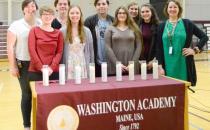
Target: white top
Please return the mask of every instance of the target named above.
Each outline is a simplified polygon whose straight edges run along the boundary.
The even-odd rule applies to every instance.
[[[26,61],[30,61],[30,58],[28,48],[28,35],[31,28],[31,26],[26,22],[24,18],[17,20],[12,23],[8,29],[11,32],[16,35],[15,53],[15,57],[20,60]],[[41,23],[41,21],[37,19],[35,25],[40,25]]]

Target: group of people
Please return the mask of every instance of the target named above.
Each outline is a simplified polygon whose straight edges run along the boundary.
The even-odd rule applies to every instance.
[[[126,75],[129,71],[128,67],[129,61],[135,61],[135,74],[140,73],[139,60],[146,60],[148,73],[152,73],[152,63],[156,58],[159,62],[159,72],[161,74],[191,82],[192,86],[196,85],[196,71],[193,56],[201,51],[208,38],[205,33],[189,20],[182,18],[182,8],[179,2],[175,0],[169,0],[163,9],[165,14],[168,19],[160,23],[158,16],[152,5],[148,4],[142,4],[141,7],[135,2],[130,3],[127,7],[121,6],[116,9],[114,18],[108,14],[109,0],[95,0],[94,3],[97,13],[88,17],[84,22],[82,11],[78,5],[70,5],[70,0],[55,0],[54,5],[56,10],[57,18],[53,9],[48,6],[42,6],[39,10],[40,19],[36,18],[36,12],[38,8],[35,0],[23,0],[22,5],[22,9],[24,16],[22,19],[13,22],[9,27],[7,36],[8,50],[8,56],[11,74],[18,78],[22,92],[21,107],[23,118],[23,123],[25,130],[30,130],[31,124],[30,120],[31,116],[31,93],[29,81],[33,81],[42,80],[42,65],[48,65],[49,75],[50,79],[58,79],[58,69],[60,63],[65,64],[66,70],[66,75],[67,79],[73,79],[76,73],[74,69],[75,65],[81,65],[82,78],[88,78],[88,69],[89,63],[95,63],[97,77],[101,77],[101,64],[106,61],[108,65],[108,75],[112,76],[116,74],[116,70],[115,66],[117,61],[122,62],[122,72]],[[192,45],[191,41],[194,34],[201,40],[196,45]]]

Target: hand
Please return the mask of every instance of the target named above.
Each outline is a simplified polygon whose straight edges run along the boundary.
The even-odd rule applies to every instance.
[[[147,68],[148,70],[152,69],[153,65],[153,60],[151,61],[149,61],[148,65],[147,63]]]
[[[122,64],[122,72],[128,72],[128,67]]]
[[[160,75],[165,75],[165,72],[163,68],[161,67],[163,66],[159,66],[159,70],[158,68],[159,72]]]
[[[50,76],[53,72],[54,71],[50,68],[52,67],[48,67],[49,75]]]
[[[13,76],[19,78],[20,76],[18,68],[11,68],[10,71],[12,75]]]
[[[187,56],[191,55],[195,55],[195,51],[191,48],[183,48],[182,51],[182,55]]]

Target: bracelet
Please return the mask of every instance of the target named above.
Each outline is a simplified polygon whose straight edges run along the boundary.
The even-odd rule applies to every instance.
[[[196,54],[200,53],[200,49],[198,47],[194,47],[193,49],[195,53]]]

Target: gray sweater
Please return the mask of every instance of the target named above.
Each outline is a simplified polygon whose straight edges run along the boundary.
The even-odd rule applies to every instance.
[[[113,26],[109,26],[106,31],[105,34],[105,39],[107,56],[108,70],[108,74],[116,74],[116,61],[121,61],[122,64],[126,66],[128,66],[129,61],[135,61],[135,73],[139,73],[139,65],[138,61],[140,56],[141,48],[141,41],[137,38],[136,37],[133,31],[130,29],[129,28],[123,31],[122,31],[117,28]]]
[[[85,35],[85,41],[86,45],[85,43],[84,53],[85,57],[86,65],[88,72],[88,77],[89,75],[89,63],[94,63],[94,57],[93,44],[92,35],[90,31],[87,27],[84,27]],[[66,72],[66,79],[68,76],[68,63],[69,49],[69,45],[70,43],[66,41],[66,40],[64,40],[64,47],[63,52],[62,63],[65,64]],[[62,33],[63,33],[64,39],[67,38],[66,37],[66,27],[65,27],[61,29]]]

